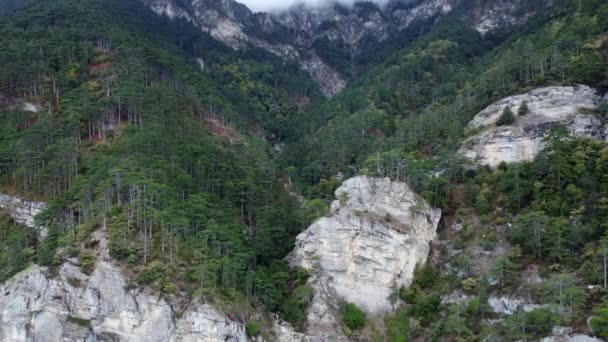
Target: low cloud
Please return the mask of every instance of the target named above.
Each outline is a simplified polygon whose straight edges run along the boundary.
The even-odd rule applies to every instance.
[[[303,3],[310,6],[315,7],[319,7],[326,6],[334,1],[328,0],[236,0],[246,5],[253,11],[268,11],[279,10],[287,8],[294,5]],[[346,5],[351,5],[358,0],[337,0],[335,1]],[[381,5],[382,5],[388,2],[390,0],[370,0]]]

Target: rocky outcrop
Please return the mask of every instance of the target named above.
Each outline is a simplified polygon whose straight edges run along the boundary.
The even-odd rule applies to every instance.
[[[583,85],[575,86],[562,86],[539,88],[524,94],[508,97],[489,106],[474,117],[467,129],[478,133],[465,140],[460,151],[464,156],[478,160],[480,163],[495,167],[502,162],[512,162],[531,161],[544,147],[544,138],[553,126],[560,125],[567,127],[573,136],[582,137],[592,137],[606,142],[607,130],[600,118],[591,112],[600,104],[601,98],[594,89]],[[510,108],[517,115],[516,120],[512,125],[500,126],[495,125],[506,107]],[[518,110],[525,100],[530,112],[523,116],[517,116]]]
[[[539,341],[544,342],[599,342],[604,340],[586,335],[574,333],[572,328],[565,327],[559,326],[555,326],[552,330],[551,336],[543,338]]]
[[[25,200],[17,197],[0,193],[0,208],[5,210],[12,216],[16,223],[24,225],[32,228],[36,228],[35,221],[35,216],[42,212],[46,208],[46,203]]]
[[[506,315],[513,315],[521,311],[526,312],[530,312],[539,309],[549,307],[546,305],[532,303],[522,298],[502,296],[501,297],[493,296],[488,297],[488,304],[491,308],[494,313]]]
[[[298,5],[270,13],[261,12],[255,13],[244,5],[233,0],[141,0],[158,14],[189,21],[215,38],[236,49],[253,46],[265,49],[280,57],[300,64],[318,84],[325,96],[332,96],[341,91],[347,84],[347,75],[342,74],[343,70],[336,70],[334,61],[323,59],[315,44],[321,39],[330,41],[342,54],[354,56],[370,48],[369,42],[381,43],[416,23],[428,22],[453,11],[464,2],[460,0],[397,0],[381,1],[382,6],[376,5],[368,1],[355,1],[351,7],[336,1],[318,2],[318,6]],[[465,21],[482,34],[524,23],[542,5],[551,1],[539,1],[533,6],[522,0],[481,1],[465,14]]]
[[[326,39],[343,49],[345,54],[356,54],[361,52],[361,41],[371,39],[377,42],[385,41],[391,34],[409,27],[412,23],[431,19],[436,16],[449,13],[460,0],[429,0],[409,2],[392,1],[384,8],[368,2],[358,2],[352,7],[328,3],[321,7],[313,7],[298,5],[283,11],[272,13],[254,13],[241,3],[231,0],[192,0],[188,1],[166,0],[141,0],[158,14],[189,21],[214,37],[235,49],[241,49],[251,46],[263,48],[280,57],[298,63],[317,83],[325,95],[330,97],[341,91],[347,84],[346,77],[332,66],[332,62],[319,57],[314,44],[320,39]]]
[[[75,260],[65,262],[54,277],[45,267],[33,266],[0,285],[0,340],[7,342],[35,341],[40,342],[73,341],[215,341],[246,341],[247,337],[243,326],[227,318],[208,305],[204,304],[192,304],[179,316],[174,307],[158,295],[144,291],[128,290],[126,281],[119,268],[110,261],[107,249],[107,243],[100,231],[94,234],[100,244],[96,267],[90,275],[84,274]]]
[[[388,296],[401,286],[407,286],[411,283],[416,265],[426,261],[430,247],[429,243],[435,238],[437,226],[441,215],[440,210],[431,207],[404,183],[394,182],[387,178],[373,178],[362,176],[346,180],[335,193],[337,200],[332,203],[331,216],[319,219],[298,236],[295,249],[288,258],[291,265],[306,268],[313,273],[311,284],[315,290],[313,300],[308,312],[308,334],[315,340],[342,339],[338,313],[341,302],[354,303],[371,314],[384,314],[393,308]]]
[[[545,5],[546,1],[537,1],[533,4],[527,3],[523,0],[503,0],[501,1],[487,1],[479,3],[468,16],[468,18],[472,24],[473,28],[483,35],[497,30],[520,25],[526,22],[530,17],[534,15],[536,10],[540,7]]]
[[[312,340],[308,336],[296,331],[291,325],[286,322],[280,321],[273,321],[272,332],[276,342],[309,342]]]

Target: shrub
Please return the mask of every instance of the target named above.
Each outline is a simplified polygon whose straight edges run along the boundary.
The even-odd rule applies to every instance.
[[[494,232],[490,232],[485,235],[484,238],[481,243],[481,247],[486,251],[493,251],[495,248],[498,241],[497,240],[496,234]]]
[[[81,280],[77,278],[73,277],[69,277],[66,279],[69,285],[75,288],[80,288],[81,286]]]
[[[473,278],[468,278],[463,281],[462,282],[462,286],[464,290],[471,293],[473,292],[477,289],[478,285],[478,283],[477,279]]]
[[[518,114],[519,116],[523,116],[529,113],[529,108],[527,102],[528,101],[523,101],[518,110]]]
[[[604,307],[595,311],[595,316],[591,318],[590,322],[593,333],[599,337],[604,338],[608,338],[608,307]]]
[[[417,286],[413,286],[409,288],[402,287],[400,290],[400,296],[402,300],[409,304],[414,304],[423,293],[422,292]]]
[[[286,320],[292,323],[294,326],[299,327],[304,321],[306,316],[305,313],[307,307],[314,293],[314,291],[312,287],[305,285],[296,288],[287,299],[283,304],[281,310],[284,315]]]
[[[527,325],[530,332],[536,336],[540,337],[550,333],[554,325],[554,314],[548,309],[538,309],[525,314],[525,321]]]
[[[167,282],[163,287],[163,293],[170,295],[175,295],[179,293],[179,288],[175,283],[171,282]]]
[[[511,107],[505,107],[502,114],[496,123],[497,126],[512,125],[515,121],[515,116],[510,108]]]
[[[260,335],[259,334],[261,327],[259,322],[255,321],[252,321],[247,323],[246,328],[247,335],[252,338],[258,335]]]
[[[438,315],[440,311],[441,307],[441,301],[440,296],[436,294],[425,296],[420,296],[416,302],[411,309],[412,316],[418,318],[423,324],[427,324],[433,321]]]
[[[386,334],[388,341],[401,342],[405,342],[408,340],[409,326],[409,317],[407,311],[403,310],[398,312],[393,316],[385,318]]]
[[[421,266],[417,266],[414,273],[414,280],[412,286],[417,286],[422,289],[427,290],[432,288],[438,284],[439,280],[439,275],[433,267],[428,264],[425,264]]]
[[[91,326],[91,321],[89,320],[76,317],[72,316],[68,316],[67,319],[67,321],[76,325],[81,326],[86,328],[90,328]]]
[[[343,315],[343,321],[348,328],[352,330],[357,330],[365,326],[367,319],[365,312],[364,312],[354,304],[349,303],[345,305]]]
[[[159,280],[163,277],[165,271],[163,265],[159,262],[154,261],[147,265],[135,278],[135,282],[141,285],[149,285]]]
[[[96,258],[93,252],[89,250],[85,250],[82,254],[80,258],[81,264],[81,268],[84,273],[88,274],[92,273],[95,267],[96,259]]]

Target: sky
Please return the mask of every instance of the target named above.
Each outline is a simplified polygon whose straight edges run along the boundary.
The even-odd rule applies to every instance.
[[[295,4],[303,2],[308,4],[312,6],[321,6],[329,3],[332,0],[236,0],[248,6],[251,10],[256,11],[263,11],[280,10],[286,8]],[[339,2],[346,4],[352,4],[356,0],[336,0]],[[389,0],[371,0],[371,1],[382,4],[387,2]]]

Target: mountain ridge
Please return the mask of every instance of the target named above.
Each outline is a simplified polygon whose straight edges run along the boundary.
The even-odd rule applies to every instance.
[[[428,0],[408,2],[393,1],[383,6],[364,1],[357,2],[351,7],[335,4],[319,9],[301,5],[273,13],[261,12],[254,13],[244,5],[233,0],[210,1],[142,0],[157,13],[173,19],[178,18],[188,20],[232,48],[242,49],[249,45],[262,48],[284,59],[297,62],[319,85],[326,96],[334,96],[346,87],[354,76],[357,55],[374,48],[391,37],[419,23],[434,20],[451,12],[466,2],[462,0]],[[522,0],[512,0],[507,2],[489,2],[480,9],[480,13],[471,16],[471,26],[481,33],[486,34],[498,29],[523,23],[533,12],[514,18],[514,8],[518,7]]]

